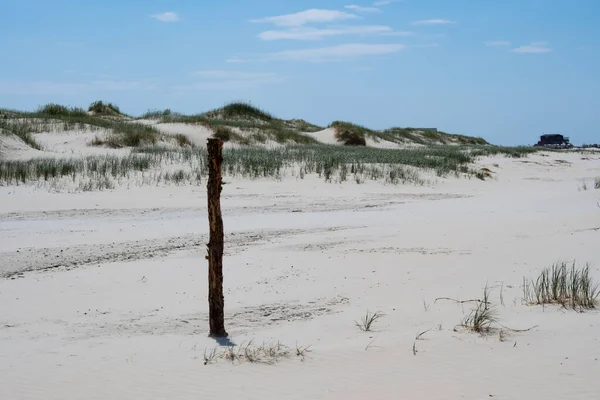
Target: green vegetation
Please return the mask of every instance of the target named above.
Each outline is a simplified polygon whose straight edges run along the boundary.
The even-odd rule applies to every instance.
[[[26,120],[22,120],[8,119],[0,118],[0,135],[8,136],[13,135],[19,138],[28,145],[33,148],[40,150],[41,146],[37,143],[33,135],[40,130],[30,121]]]
[[[272,140],[278,143],[313,144],[319,143],[310,136],[302,134],[304,127],[309,131],[317,131],[321,128],[301,120],[284,121],[276,118],[262,110],[247,103],[239,102],[234,102],[217,109],[200,114],[186,115],[175,113],[168,109],[163,111],[151,110],[145,113],[141,118],[146,119],[156,119],[164,123],[175,123],[200,124],[214,131],[214,137],[218,137],[225,141],[247,145],[254,143],[264,143],[268,140]],[[244,135],[235,132],[230,128],[238,128],[245,131]]]
[[[217,138],[225,142],[232,141],[239,144],[248,145],[250,144],[250,140],[248,138],[241,135],[235,132],[230,128],[226,126],[218,126],[212,130],[214,130],[213,137]]]
[[[321,145],[292,145],[284,147],[269,148],[246,146],[238,148],[224,148],[223,174],[227,176],[253,179],[262,178],[280,179],[285,176],[294,176],[301,179],[310,174],[315,174],[327,182],[344,182],[351,179],[358,183],[371,180],[392,184],[409,184],[422,185],[427,182],[421,175],[428,172],[440,177],[451,175],[458,176],[475,177],[478,172],[469,167],[477,157],[488,154],[485,147],[477,148],[454,146],[435,146],[406,149],[386,149],[351,146]],[[26,161],[0,161],[0,185],[27,183],[69,176],[74,172],[76,176],[87,179],[126,177],[131,172],[153,170],[154,183],[163,180],[161,170],[171,170],[170,166],[174,166],[186,172],[177,183],[194,183],[207,174],[206,166],[207,160],[205,147],[163,147],[154,145],[133,148],[130,155],[121,157],[121,161],[117,161],[114,156],[92,156],[81,159],[37,159]]]
[[[513,147],[495,146],[488,145],[484,146],[475,146],[471,147],[473,156],[485,156],[504,155],[513,158],[521,158],[526,157],[531,154],[542,151],[548,151],[548,149],[543,149],[532,147],[518,146],[520,147]]]
[[[106,145],[112,148],[116,148],[129,146],[134,147],[155,144],[161,136],[160,132],[151,126],[122,120],[109,119],[91,115],[79,108],[69,108],[54,104],[49,104],[39,108],[36,112],[31,113],[25,112],[11,112],[12,119],[0,119],[0,127],[3,131],[14,134],[33,147],[39,149],[32,136],[36,133],[76,130],[86,131],[91,130],[105,130],[108,136],[104,138],[99,137],[92,144],[97,145]]]
[[[487,285],[484,289],[483,298],[475,301],[476,305],[463,320],[460,325],[460,327],[471,330],[478,333],[483,334],[489,333],[493,324],[497,323],[497,319],[496,314],[489,300],[490,291]]]
[[[95,115],[114,116],[118,116],[122,115],[119,107],[111,103],[103,103],[103,101],[97,101],[92,103],[91,103],[88,109],[89,112],[93,112]]]
[[[370,332],[372,329],[374,323],[383,316],[383,314],[379,312],[371,313],[367,310],[366,314],[358,321],[355,321],[355,325],[362,331],[366,332]]]
[[[565,262],[555,264],[548,268],[543,269],[537,279],[533,280],[524,278],[523,289],[523,295],[524,299],[527,303],[536,305],[555,304],[559,304],[565,307],[569,306],[574,309],[588,309],[596,307],[597,299],[600,294],[599,286],[591,277],[588,265],[580,269],[576,267],[575,262],[569,267]]]
[[[87,113],[81,108],[74,107],[70,108],[58,104],[50,103],[38,108],[37,113],[53,117],[57,116],[72,117],[86,117]]]
[[[335,129],[335,136],[338,141],[345,145],[352,146],[366,146],[365,134],[371,133],[372,131],[365,127],[347,122],[339,121],[335,121],[330,124],[330,127]]]
[[[274,119],[272,115],[248,103],[242,102],[232,102],[219,109],[210,111],[204,114],[206,118],[225,119],[260,120],[269,122]]]

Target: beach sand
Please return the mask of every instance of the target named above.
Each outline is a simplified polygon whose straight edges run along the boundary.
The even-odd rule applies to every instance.
[[[556,261],[588,263],[596,281],[600,280],[600,192],[590,184],[600,173],[600,154],[539,153],[520,160],[499,156],[484,158],[479,163],[493,172],[490,180],[444,178],[426,186],[395,186],[372,182],[326,183],[311,175],[302,180],[287,176],[282,181],[225,179],[222,204],[226,237],[224,265],[225,322],[231,343],[236,345],[280,343],[290,347],[290,356],[271,364],[204,359],[218,343],[208,337],[207,263],[205,259],[208,228],[205,186],[132,187],[92,193],[53,193],[31,186],[0,187],[0,398],[5,399],[341,399],[597,399],[600,392],[600,318],[596,311],[577,312],[553,306],[531,306],[523,303],[523,277],[533,277]],[[481,298],[486,283],[490,287],[492,303],[502,326],[485,335],[455,328],[474,306],[435,298],[446,297],[461,300]],[[369,311],[385,314],[365,333],[354,324]],[[580,189],[586,179],[590,190]],[[306,345],[310,351],[297,354]]]

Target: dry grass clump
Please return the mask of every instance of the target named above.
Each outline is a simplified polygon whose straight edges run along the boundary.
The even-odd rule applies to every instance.
[[[523,289],[523,296],[526,303],[536,305],[557,304],[574,309],[591,309],[596,307],[598,297],[600,294],[599,285],[595,282],[590,274],[589,265],[587,265],[581,269],[577,268],[575,262],[569,267],[566,263],[563,262],[554,264],[550,267],[543,269],[540,274],[535,280],[524,278]]]
[[[293,352],[291,348],[278,342],[263,343],[262,345],[254,346],[251,339],[247,344],[242,343],[238,346],[232,345],[225,347],[216,347],[210,350],[205,349],[204,356],[204,365],[215,363],[221,360],[226,360],[232,363],[236,363],[240,364],[246,362],[250,363],[269,364],[274,364],[284,359],[288,359],[294,354],[303,361],[307,354],[311,351],[309,346],[297,346]]]
[[[594,181],[594,188],[596,189],[600,189],[600,177],[596,177]]]

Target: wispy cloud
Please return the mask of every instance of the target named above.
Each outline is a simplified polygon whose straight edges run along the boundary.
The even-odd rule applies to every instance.
[[[356,44],[346,44],[334,46],[299,50],[290,50],[272,53],[267,56],[267,60],[280,60],[303,61],[319,62],[326,61],[332,61],[350,59],[366,56],[381,55],[395,53],[407,48],[402,44]]]
[[[227,59],[226,58],[226,63],[244,63],[247,61],[237,56],[234,56]]]
[[[149,81],[127,81],[105,80],[96,80],[89,82],[67,82],[45,81],[16,81],[0,82],[0,93],[11,94],[33,94],[37,95],[48,94],[73,94],[91,92],[95,93],[113,91],[146,90],[153,90],[157,88],[155,84]]]
[[[355,35],[364,36],[368,35],[385,36],[409,36],[415,34],[411,32],[394,31],[391,27],[378,25],[370,26],[346,26],[331,28],[325,28],[321,29],[317,28],[302,27],[292,28],[286,30],[266,31],[259,34],[259,38],[266,41],[281,40],[319,40],[326,37],[344,35]]]
[[[511,42],[507,41],[488,41],[484,44],[488,47],[503,47],[510,46],[511,44]]]
[[[358,12],[375,13],[381,13],[382,11],[381,9],[374,7],[365,7],[357,5],[346,5],[345,8],[348,9]]]
[[[192,75],[200,79],[200,81],[176,86],[173,89],[180,92],[185,91],[211,91],[248,89],[270,84],[284,83],[285,79],[275,73],[255,72],[224,70],[203,70],[194,72]]]
[[[291,14],[269,17],[258,19],[250,20],[250,22],[257,23],[271,23],[277,26],[284,26],[288,27],[304,25],[308,23],[321,23],[346,20],[357,18],[356,15],[341,11],[334,10],[312,9],[311,9]]]
[[[375,6],[383,6],[387,5],[401,1],[402,0],[379,0],[381,1],[376,1],[372,4]]]
[[[164,12],[166,13],[152,15],[151,17],[159,21],[164,22],[176,22],[180,20],[179,16],[177,13],[173,12]]]
[[[444,19],[427,19],[429,20],[425,20],[415,21],[410,24],[413,25],[436,25],[451,24],[455,24],[455,22],[450,20]]]
[[[193,76],[205,79],[222,79],[249,80],[259,80],[272,79],[277,77],[277,73],[251,72],[242,71],[220,70],[202,70],[192,73],[192,77]]]
[[[553,50],[552,49],[548,47],[546,42],[534,42],[529,45],[527,45],[521,46],[512,50],[513,52],[520,53],[545,53],[550,52]]]

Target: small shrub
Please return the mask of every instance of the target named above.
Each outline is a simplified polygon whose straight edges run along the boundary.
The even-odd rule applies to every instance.
[[[600,177],[596,177],[594,181],[594,188],[596,189],[600,189]]]

